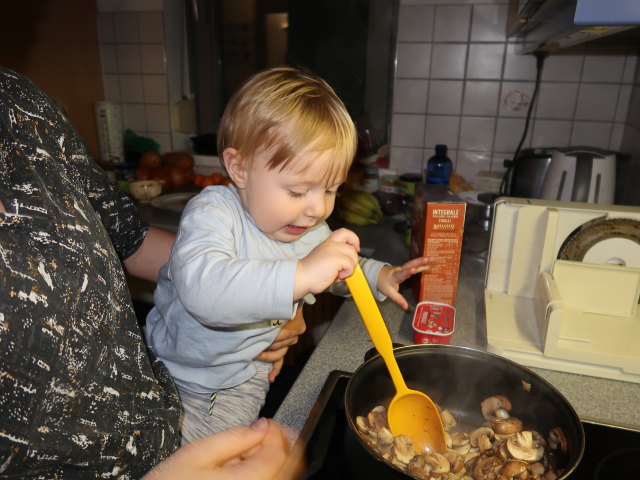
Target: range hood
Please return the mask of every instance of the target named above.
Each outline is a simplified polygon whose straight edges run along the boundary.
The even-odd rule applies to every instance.
[[[640,30],[636,28],[640,23],[640,0],[510,0],[508,14],[507,35],[522,42],[521,53],[529,53],[542,50],[552,52],[574,45],[624,32]]]

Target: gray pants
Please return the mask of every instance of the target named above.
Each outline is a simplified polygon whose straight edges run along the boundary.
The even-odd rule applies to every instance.
[[[254,377],[237,386],[217,391],[213,403],[211,394],[199,393],[177,386],[180,397],[184,410],[181,432],[183,445],[193,440],[236,426],[244,426],[249,425],[257,419],[261,408],[264,404],[269,387],[268,375],[272,368],[272,363],[254,362],[258,370]]]

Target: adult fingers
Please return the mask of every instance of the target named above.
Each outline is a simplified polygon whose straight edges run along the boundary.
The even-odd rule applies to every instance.
[[[237,427],[193,441],[180,449],[159,464],[142,478],[145,480],[173,480],[177,478],[187,478],[191,480],[232,480],[233,476],[227,474],[224,465],[247,454],[259,446],[268,434],[268,425],[265,420],[261,423],[256,422],[256,427]],[[272,468],[280,468],[279,464]],[[261,477],[252,477],[257,480]]]

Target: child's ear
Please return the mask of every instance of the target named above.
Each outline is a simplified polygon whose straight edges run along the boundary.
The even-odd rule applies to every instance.
[[[228,174],[235,185],[239,188],[244,188],[246,181],[246,175],[247,171],[240,152],[233,148],[229,147],[223,151],[223,161]]]

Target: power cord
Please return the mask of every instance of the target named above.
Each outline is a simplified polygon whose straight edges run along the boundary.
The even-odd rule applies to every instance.
[[[525,121],[524,131],[513,157],[512,161],[505,161],[507,168],[500,184],[500,196],[511,195],[513,184],[510,178],[513,170],[515,169],[522,146],[527,136],[533,108],[536,99],[538,95],[544,63],[544,61],[549,54],[547,51],[534,51],[533,54],[536,58],[536,77],[534,89],[529,105]]]

